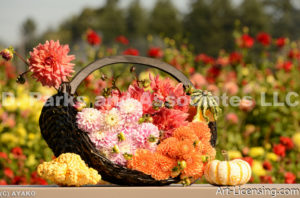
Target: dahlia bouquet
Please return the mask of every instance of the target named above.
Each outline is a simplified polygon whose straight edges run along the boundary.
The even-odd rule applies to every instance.
[[[130,70],[136,77],[126,90],[120,90],[115,84],[102,90],[100,99],[88,108],[82,101],[78,101],[73,105],[76,109],[76,125],[82,132],[87,134],[97,151],[115,164],[149,175],[156,180],[165,180],[169,178],[181,178],[185,185],[202,177],[206,164],[215,158],[216,152],[211,143],[212,137],[208,122],[216,121],[220,110],[211,93],[185,86],[181,83],[175,83],[171,79],[149,74],[148,80],[139,80],[133,66]],[[68,55],[70,48],[66,45],[60,45],[59,41],[48,41],[44,44],[40,44],[30,52],[30,56],[27,60],[22,59],[30,68],[18,77],[18,82],[25,83],[24,74],[31,72],[33,77],[44,85],[59,89],[61,84],[68,81],[74,71],[74,64],[70,62],[76,58],[72,55]],[[2,56],[10,60],[15,54],[19,56],[13,49],[10,48],[1,52]]]

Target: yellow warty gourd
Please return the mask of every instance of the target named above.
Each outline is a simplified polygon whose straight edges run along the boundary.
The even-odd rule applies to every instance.
[[[101,177],[95,169],[88,167],[78,154],[70,153],[66,153],[59,156],[59,157],[49,162],[45,162],[39,165],[37,171],[40,177],[51,181],[59,185],[66,186],[80,186],[90,184],[97,184],[101,179]]]

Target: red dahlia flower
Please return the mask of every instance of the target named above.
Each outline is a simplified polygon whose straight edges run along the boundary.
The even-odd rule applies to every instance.
[[[8,177],[9,178],[13,178],[14,176],[14,175],[13,171],[9,168],[4,168],[4,175]]]
[[[133,48],[130,48],[126,49],[124,52],[123,50],[123,55],[129,55],[138,56],[139,55],[139,51],[137,49]]]
[[[286,43],[286,38],[282,37],[280,39],[279,37],[276,41],[276,46],[280,48],[284,47]]]
[[[202,53],[202,54],[197,55],[195,58],[195,62],[202,62],[207,65],[210,64],[210,65],[214,64],[215,61],[214,58]]]
[[[149,49],[148,52],[148,56],[150,57],[157,58],[161,58],[163,55],[163,51],[158,47],[153,47]]]
[[[272,40],[270,35],[264,32],[262,32],[258,34],[257,37],[258,42],[259,42],[264,46],[269,46],[271,42],[271,40]]]
[[[233,65],[238,64],[242,62],[242,58],[243,58],[241,54],[237,52],[232,52],[229,56],[229,62]]]
[[[284,176],[285,178],[285,183],[290,184],[291,184],[295,183],[296,177],[293,173],[289,172],[286,172]]]
[[[270,176],[264,175],[266,176],[260,176],[260,182],[263,183],[267,183],[272,184],[273,182],[272,177]]]
[[[68,55],[70,50],[68,45],[60,45],[59,41],[54,42],[52,39],[49,43],[47,40],[45,44],[40,44],[30,52],[29,65],[30,63],[29,70],[34,73],[31,75],[43,84],[41,85],[58,88],[62,82],[67,81],[67,77],[71,77],[71,73],[75,72],[73,71],[74,64],[69,62],[75,59],[75,55]]]
[[[249,164],[252,168],[253,162],[253,158],[251,157],[244,157],[241,159],[249,163]]]
[[[7,185],[7,182],[3,179],[0,180],[0,185]]]
[[[5,152],[0,152],[0,160],[2,158],[3,159],[7,159],[8,156],[7,155]]]
[[[125,36],[121,35],[116,38],[116,42],[120,43],[124,45],[128,45],[129,43],[129,41]]]
[[[97,45],[101,44],[102,40],[102,39],[95,31],[90,29],[90,30],[87,31],[86,38],[89,44],[94,46]]]
[[[264,169],[269,171],[272,170],[272,165],[269,161],[265,161],[263,164],[263,167]]]
[[[237,39],[237,43],[239,47],[244,48],[250,48],[252,47],[254,43],[254,39],[250,36],[248,34],[244,34],[239,38]]]
[[[286,151],[285,146],[281,144],[276,144],[278,145],[274,145],[273,150],[273,152],[277,155],[281,157],[285,157]]]
[[[23,153],[22,148],[18,147],[14,147],[11,151],[11,152],[14,156],[16,158],[23,155]]]
[[[294,144],[291,138],[282,136],[280,138],[280,143],[285,146],[286,150],[291,150],[294,146]]]

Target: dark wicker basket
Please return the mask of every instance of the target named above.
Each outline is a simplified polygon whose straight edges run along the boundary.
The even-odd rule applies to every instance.
[[[63,153],[71,152],[79,154],[84,161],[91,167],[97,170],[102,177],[102,179],[111,183],[122,185],[149,186],[157,186],[168,185],[172,183],[176,183],[180,181],[180,177],[157,181],[150,176],[138,171],[127,169],[127,168],[113,163],[99,152],[96,149],[86,133],[77,128],[76,119],[77,110],[70,104],[66,103],[66,101],[75,100],[74,96],[77,88],[86,77],[94,71],[108,65],[120,63],[126,63],[144,65],[159,69],[167,73],[186,86],[188,85],[192,86],[191,82],[179,71],[173,67],[156,59],[133,56],[116,56],[112,57],[109,57],[96,61],[79,71],[70,83],[63,83],[57,94],[49,98],[42,110],[39,122],[42,135],[53,152],[56,157]],[[212,134],[211,145],[215,146],[217,136],[216,123],[211,121],[209,124]],[[55,104],[51,104],[51,102],[58,102]]]

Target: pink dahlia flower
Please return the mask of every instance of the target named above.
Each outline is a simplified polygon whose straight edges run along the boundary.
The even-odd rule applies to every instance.
[[[136,132],[132,134],[132,140],[134,145],[138,148],[146,148],[146,147],[148,144],[148,142],[152,142],[156,143],[158,141],[159,137],[159,132],[158,127],[154,125],[151,123],[143,123],[138,126],[136,131],[133,132]]]
[[[92,108],[85,108],[80,112],[78,112],[76,116],[78,128],[86,132],[92,133],[93,132],[99,131],[101,129],[103,117],[102,113],[96,109]]]
[[[47,40],[45,44],[40,44],[30,52],[29,65],[30,63],[29,70],[33,72],[32,76],[42,83],[43,86],[46,86],[58,88],[62,82],[67,81],[67,77],[71,77],[71,74],[75,71],[73,70],[74,64],[69,62],[75,59],[75,55],[68,55],[70,50],[68,45],[60,45],[59,41],[54,42],[52,39],[49,43]]]
[[[131,98],[127,98],[129,99],[121,100],[118,106],[121,113],[124,116],[126,124],[132,124],[138,121],[142,116],[143,112],[143,108],[141,103],[137,100]]]
[[[124,116],[120,114],[122,113],[116,108],[112,108],[112,109],[108,111],[104,114],[103,122],[104,126],[103,129],[104,132],[117,132],[120,128],[124,126],[125,122]]]

